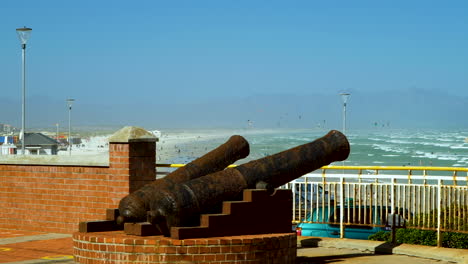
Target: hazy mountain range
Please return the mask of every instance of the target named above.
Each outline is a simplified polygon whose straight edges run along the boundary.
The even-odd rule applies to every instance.
[[[168,128],[208,128],[213,127],[242,128],[250,125],[259,128],[314,128],[321,126],[331,129],[340,129],[342,125],[342,115],[343,105],[338,93],[325,92],[321,94],[285,94],[250,95],[226,98],[208,98],[194,102],[177,98],[146,98],[116,101],[104,100],[100,103],[87,103],[85,98],[78,98],[72,109],[72,126],[117,126],[132,125],[141,126],[149,129]],[[381,126],[396,128],[468,128],[468,97],[451,95],[446,93],[414,88],[401,91],[383,92],[382,91],[368,92],[352,91],[347,106],[348,129],[360,129]],[[45,96],[32,96],[27,98],[27,127],[54,127],[57,122],[62,127],[68,127],[68,110],[64,100],[58,100]],[[21,121],[21,105],[19,100],[4,97],[0,97],[0,122],[20,127]]]

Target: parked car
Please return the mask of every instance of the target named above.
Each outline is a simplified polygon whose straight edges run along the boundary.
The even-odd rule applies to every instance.
[[[344,207],[344,215],[345,223],[349,218],[351,224],[345,224],[345,238],[360,239],[368,239],[369,236],[380,231],[390,231],[390,223],[387,219],[387,213],[391,211],[388,209],[381,209],[381,207],[363,207],[356,208],[350,207],[352,208]],[[340,215],[340,207],[337,205],[335,213],[335,207],[322,207],[314,208],[312,214],[310,214],[305,218],[304,222],[299,223],[296,227],[297,236],[308,236],[321,237],[340,238],[340,227],[339,223]],[[404,225],[404,219],[399,215],[397,219],[399,226]],[[370,223],[373,218],[373,223],[378,226],[364,225]],[[312,221],[316,223],[306,223]],[[381,216],[383,212],[383,218]],[[361,216],[359,220],[359,215]]]

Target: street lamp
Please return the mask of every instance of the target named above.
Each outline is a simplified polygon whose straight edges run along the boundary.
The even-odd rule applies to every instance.
[[[71,155],[72,144],[71,135],[71,115],[72,105],[75,100],[76,99],[74,99],[68,98],[70,99],[66,99],[67,104],[69,109],[69,134],[68,138],[69,150],[69,155]]]
[[[343,103],[343,134],[346,134],[346,109],[348,98],[349,100],[350,93],[340,93],[341,98]]]
[[[56,125],[56,140],[58,143],[59,139],[59,124],[58,123],[54,124]]]
[[[343,134],[346,134],[346,107],[348,99],[349,99],[350,93],[349,93],[344,92],[339,94],[341,97],[343,104]],[[344,238],[345,234],[344,217],[344,206],[340,206],[340,238]],[[339,203],[344,205],[344,198],[341,194]],[[340,176],[340,182],[342,183],[344,182],[344,178]],[[343,166],[345,166],[345,161],[343,161]],[[345,173],[343,168],[343,177]],[[344,186],[343,183],[342,186]]]
[[[25,139],[24,135],[25,131],[25,85],[26,87],[25,75],[26,67],[25,69],[26,49],[26,44],[31,34],[32,30],[33,29],[24,27],[22,28],[17,28],[16,31],[21,43],[22,47],[22,128],[20,138],[21,136],[22,142],[22,155],[25,155]]]

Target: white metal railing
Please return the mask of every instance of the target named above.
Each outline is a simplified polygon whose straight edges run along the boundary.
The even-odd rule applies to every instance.
[[[293,222],[323,223],[340,225],[340,237],[344,237],[345,227],[354,225],[387,226],[392,222],[397,225],[402,224],[412,228],[433,230],[437,231],[439,246],[441,239],[441,232],[447,231],[468,233],[468,183],[467,168],[429,167],[393,167],[371,166],[326,166],[321,169],[321,173],[310,173],[287,184],[283,188],[291,189],[293,193]]]

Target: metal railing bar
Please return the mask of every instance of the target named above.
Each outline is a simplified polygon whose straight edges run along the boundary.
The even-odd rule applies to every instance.
[[[403,175],[390,174],[372,175],[362,175],[359,177],[354,174],[345,174],[344,177],[346,178],[360,180],[367,179],[376,180],[374,179],[381,180],[387,180],[391,178],[407,180],[407,176]],[[426,176],[412,175],[412,180],[420,180],[425,181],[423,180],[435,181],[439,179],[447,180],[451,181],[456,180],[456,182],[460,181],[465,182],[467,181],[467,177],[458,176],[454,178],[453,176],[434,175]],[[314,178],[321,178],[320,174],[309,173],[301,177]],[[329,174],[328,178],[334,179],[333,178],[339,179],[341,174]],[[293,181],[300,181],[303,179],[294,179]],[[431,184],[422,182],[422,184]],[[407,182],[403,184],[408,184]],[[414,184],[413,182],[410,184]]]

